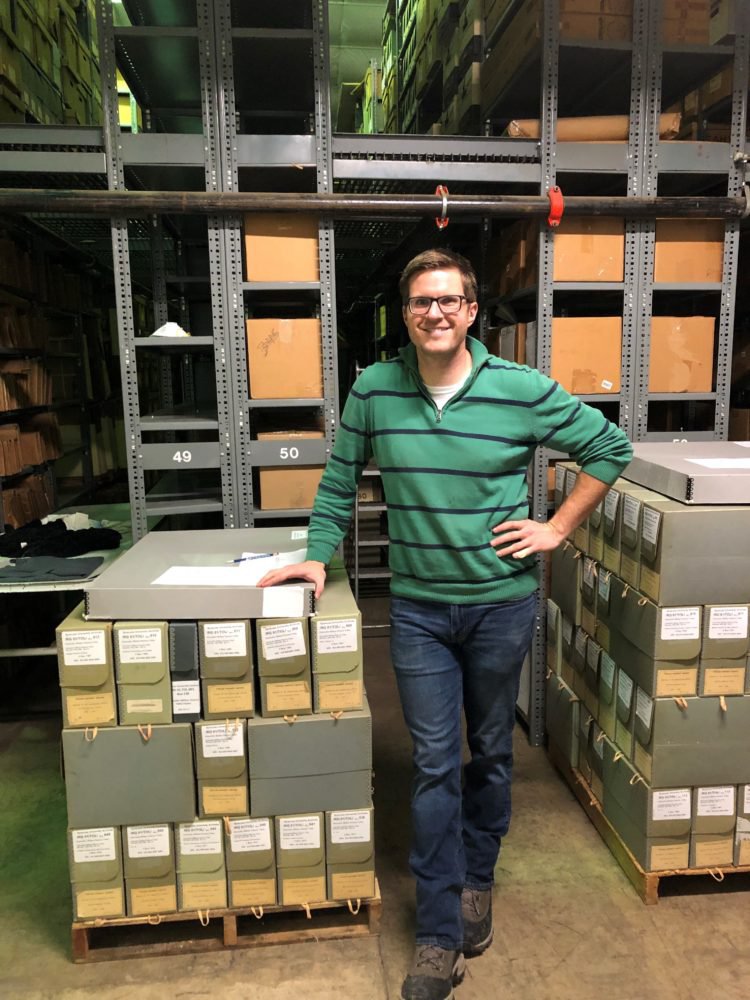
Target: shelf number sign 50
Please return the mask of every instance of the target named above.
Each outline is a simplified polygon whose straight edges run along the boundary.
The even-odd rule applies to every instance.
[[[191,463],[192,459],[192,452],[189,450],[177,450],[172,457],[173,461],[180,464],[184,463],[187,464]]]
[[[294,446],[289,447],[281,447],[280,449],[279,456],[281,460],[295,460],[299,458],[299,449]]]

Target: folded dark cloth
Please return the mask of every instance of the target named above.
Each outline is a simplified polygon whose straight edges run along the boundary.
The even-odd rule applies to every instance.
[[[71,558],[63,558],[41,556],[19,559],[14,563],[0,569],[0,583],[49,582],[86,579],[104,562],[103,557]]]
[[[60,519],[43,524],[39,519],[35,519],[14,530],[10,525],[5,525],[5,533],[0,536],[0,556],[12,558],[23,554],[27,545],[35,543],[40,538],[51,539],[67,532],[67,527],[64,521]]]
[[[48,556],[67,557],[81,555],[87,552],[119,548],[121,540],[120,533],[110,528],[89,528],[69,531],[64,521],[59,519],[43,524],[37,520],[29,523],[18,529],[7,531],[5,535],[0,536],[0,555],[12,558],[24,558],[36,556]]]

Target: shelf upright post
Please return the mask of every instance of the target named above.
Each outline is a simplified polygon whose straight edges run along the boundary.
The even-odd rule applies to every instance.
[[[555,150],[558,111],[559,51],[559,0],[545,0],[543,13],[542,62],[540,128],[541,194],[545,193],[556,184]],[[553,232],[542,220],[539,236],[536,353],[536,368],[549,376],[551,365],[552,316],[553,306]],[[531,669],[528,714],[529,741],[532,746],[542,746],[545,732],[545,691],[546,633],[545,604],[540,598],[537,603],[536,621],[530,654]],[[537,448],[533,462],[531,515],[534,520],[547,521],[547,471],[549,459],[545,449]],[[540,595],[546,593],[547,571],[545,560],[539,557]]]
[[[142,439],[139,420],[140,411],[128,228],[127,217],[112,217],[111,224],[114,277],[118,329],[125,438],[133,539],[139,540],[147,531],[145,474],[141,459]],[[115,42],[111,0],[98,0],[96,9],[102,81],[103,119],[103,134],[109,190],[124,190],[125,186],[116,77]]]
[[[149,228],[151,263],[154,324],[157,329],[167,322],[168,318],[166,275],[164,256],[164,234],[160,216],[154,215],[149,218]],[[159,401],[161,409],[170,409],[174,404],[174,398],[172,382],[172,364],[170,356],[162,355],[159,360]],[[170,434],[167,439],[175,441],[175,434]]]
[[[739,274],[738,265],[740,224],[737,219],[726,222],[722,271],[722,285],[718,329],[715,412],[713,437],[719,440],[727,440],[730,399],[732,353],[736,290]],[[730,149],[733,154],[745,150],[748,115],[748,95],[750,87],[750,9],[745,5],[737,5],[733,69],[733,87],[731,113]],[[730,197],[741,195],[746,177],[744,164],[733,157],[729,165],[727,193]]]

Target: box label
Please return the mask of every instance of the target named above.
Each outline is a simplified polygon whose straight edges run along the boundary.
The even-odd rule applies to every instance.
[[[263,657],[267,660],[279,660],[304,655],[306,650],[301,621],[270,626],[261,626],[260,631]]]
[[[245,819],[232,821],[230,828],[230,842],[232,852],[236,853],[266,851],[270,851],[272,847],[270,821],[267,817],[260,819]]]
[[[174,715],[200,715],[200,682],[196,680],[190,681],[178,681],[172,682],[172,691],[173,711]]]
[[[115,835],[115,828],[91,828],[72,831],[73,858],[76,864],[91,862],[112,861],[116,860]]]
[[[662,608],[661,613],[661,629],[660,636],[662,640],[691,640],[700,638],[700,607],[677,607],[675,608]]]
[[[62,648],[64,665],[70,666],[93,665],[100,665],[107,662],[105,642],[105,631],[100,630],[72,631],[62,631]]]
[[[281,850],[302,850],[319,849],[321,845],[321,825],[319,816],[302,816],[298,817],[280,817],[279,822],[280,846]]]
[[[688,854],[689,848],[687,843],[683,844],[652,846],[650,856],[651,868],[655,870],[669,870],[673,869],[677,870],[687,868],[688,862]]]
[[[750,784],[744,785],[743,802],[743,813],[750,814]]]
[[[556,629],[559,612],[558,606],[548,597],[546,604],[546,617],[548,630],[553,633]]]
[[[308,536],[308,529],[299,529],[291,531],[291,540],[297,540],[306,539]]]
[[[698,817],[715,816],[733,816],[735,812],[735,786],[720,786],[702,787],[697,789],[697,802],[696,811]]]
[[[263,588],[262,599],[262,617],[268,618],[273,617],[301,617],[304,612],[304,588],[295,586],[276,586]]]
[[[603,731],[595,724],[594,724],[592,743],[595,754],[603,761],[604,751]]]
[[[205,654],[207,658],[220,658],[247,657],[247,627],[245,621],[230,622],[206,623],[202,625]]]
[[[156,914],[175,911],[177,907],[176,885],[166,885],[146,888],[131,888],[130,893],[130,906],[133,916]]]
[[[622,520],[623,526],[637,532],[641,506],[641,501],[629,495],[624,495],[623,502]]]
[[[204,758],[244,757],[244,750],[243,727],[235,722],[228,724],[208,725],[200,727],[202,743],[202,751]]]
[[[181,881],[182,909],[189,909],[226,908],[226,883],[225,878],[199,882]]]
[[[653,699],[641,689],[638,687],[636,697],[636,716],[643,724],[646,728],[650,730],[653,712]]]
[[[642,592],[654,601],[658,600],[660,585],[660,575],[656,572],[648,567],[643,563],[641,563],[639,581],[639,585]]]
[[[144,628],[142,629],[125,629],[117,631],[119,661],[124,664],[153,663],[164,661],[162,646],[163,633],[160,629],[152,628]]]
[[[745,687],[745,677],[746,671],[744,667],[737,668],[705,668],[702,694],[706,696],[717,695],[743,695]]]
[[[286,682],[284,683],[269,683],[266,687],[266,695],[267,707],[269,711],[301,710],[311,708],[310,688],[308,682]]]
[[[709,622],[708,635],[709,639],[745,639],[748,635],[748,606],[724,606],[722,607],[711,607],[709,614]]]
[[[639,563],[629,556],[627,556],[624,551],[621,554],[621,566],[620,570],[622,579],[632,587],[636,587],[638,581]]]
[[[79,919],[88,919],[103,916],[112,916],[124,914],[123,891],[121,887],[116,888],[95,890],[82,890],[76,892],[76,912]]]
[[[652,755],[645,750],[637,740],[634,741],[633,758],[636,767],[649,782],[651,780],[653,763]]]
[[[614,684],[615,667],[615,663],[609,655],[602,649],[600,657],[600,675],[603,682],[608,688],[612,688]]]
[[[555,467],[555,492],[561,495],[564,493],[565,475],[566,471],[565,467],[558,463]]]
[[[589,558],[584,559],[583,579],[584,585],[591,590],[594,590],[596,576],[595,573],[595,567],[594,560]]]
[[[577,479],[577,472],[574,470],[569,468],[565,470],[565,495],[569,496],[575,486]]]
[[[733,841],[730,836],[716,841],[696,842],[694,850],[695,867],[709,867],[733,864]]]
[[[161,714],[163,711],[163,699],[128,699],[126,702],[126,712],[129,714]]]
[[[243,683],[207,685],[207,702],[208,710],[212,715],[225,714],[230,717],[236,712],[253,711],[253,688],[252,683]]]
[[[335,873],[331,875],[331,887],[333,897],[337,899],[363,899],[372,898],[375,894],[375,881],[374,870],[343,874]]]
[[[673,789],[654,791],[652,795],[652,817],[653,821],[686,820],[691,819],[691,793],[689,788],[683,789]]]
[[[597,583],[598,594],[602,601],[608,604],[610,597],[610,587],[611,575],[607,572],[601,572],[598,577],[598,585]]]
[[[221,837],[221,824],[216,821],[196,821],[192,823],[180,824],[179,828],[180,846],[180,852],[185,855],[220,854],[222,846]]]
[[[656,675],[656,697],[670,697],[688,695],[695,695],[697,686],[697,668],[686,668],[677,670],[665,669],[658,669]]]
[[[618,699],[625,707],[630,708],[632,702],[633,682],[631,678],[621,669],[618,675]]]
[[[363,684],[360,680],[344,682],[318,680],[318,707],[320,711],[334,711],[358,708],[363,705]]]
[[[356,652],[359,647],[357,623],[356,619],[340,619],[342,620],[320,621],[316,622],[317,636],[317,653]]]
[[[299,879],[290,878],[288,879],[282,878],[282,905],[289,905],[323,901],[326,897],[324,876]]]
[[[587,634],[583,628],[579,627],[576,632],[575,643],[575,649],[581,658],[585,658],[586,646],[588,638]]]
[[[101,725],[115,720],[114,695],[110,692],[105,693],[80,695],[66,695],[66,711],[69,726]]]
[[[249,880],[231,878],[232,906],[255,906],[274,905],[276,901],[276,882],[274,878]]]
[[[143,826],[130,826],[126,828],[126,838],[128,857],[134,858],[167,857],[171,854],[169,831],[168,825],[162,825],[154,826],[147,825]]]
[[[204,814],[225,816],[231,814],[244,814],[248,812],[248,791],[247,786],[212,786],[202,785],[201,790],[201,798]]]
[[[346,810],[333,812],[330,816],[331,832],[331,840],[332,844],[368,843],[372,840],[371,821],[371,810]]]
[[[589,669],[595,672],[598,671],[599,661],[601,650],[598,644],[591,639],[588,643],[586,651],[586,663]]]
[[[604,511],[605,521],[609,523],[612,526],[615,520],[620,496],[619,492],[614,490],[609,490],[604,501]]]
[[[562,626],[563,641],[567,646],[571,645],[573,633],[573,625],[571,621],[563,617]]]
[[[655,548],[657,544],[661,518],[661,513],[647,507],[643,509],[641,534],[643,540],[650,544]]]

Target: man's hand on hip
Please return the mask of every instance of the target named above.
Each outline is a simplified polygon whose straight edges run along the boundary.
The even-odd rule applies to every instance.
[[[517,521],[508,521],[494,527],[492,531],[495,536],[489,544],[495,549],[497,557],[512,556],[518,560],[538,552],[552,551],[564,541],[564,537],[551,522],[542,522],[526,519]]]
[[[291,580],[304,580],[315,584],[315,598],[318,599],[321,595],[325,586],[326,574],[325,564],[318,561],[309,560],[304,562],[294,564],[269,572],[258,582],[258,586],[263,587],[273,586]]]

